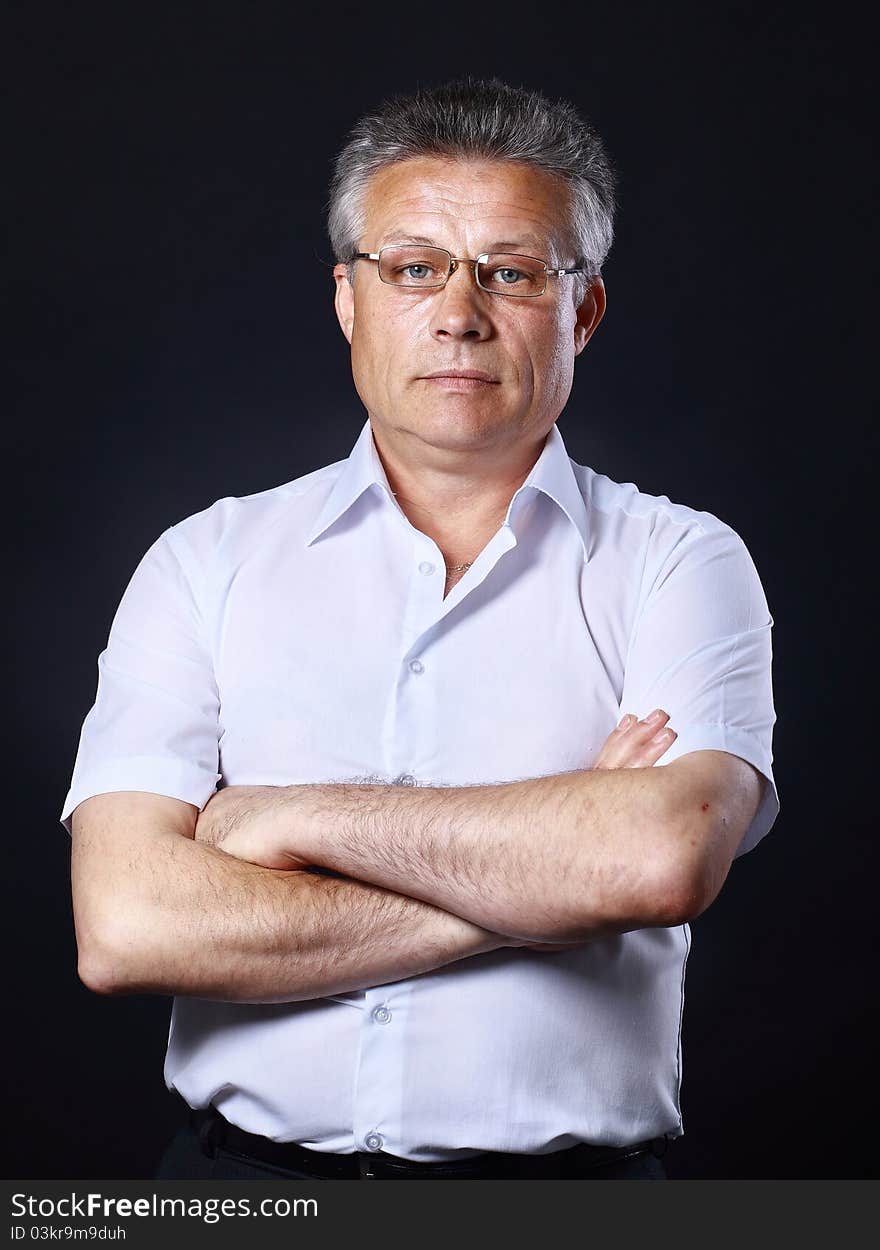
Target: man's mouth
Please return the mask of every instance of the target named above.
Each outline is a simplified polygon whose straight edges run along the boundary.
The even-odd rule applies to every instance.
[[[467,369],[460,370],[452,369],[435,372],[425,376],[421,379],[444,388],[454,390],[475,390],[487,385],[497,385],[499,380],[484,371]]]

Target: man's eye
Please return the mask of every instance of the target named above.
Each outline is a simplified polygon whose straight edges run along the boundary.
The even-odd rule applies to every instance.
[[[500,290],[503,286],[505,294],[524,295],[540,294],[544,284],[544,269],[540,262],[533,262],[525,258],[521,264],[502,264],[500,256],[494,263],[485,261],[480,271],[480,280],[483,286]]]
[[[434,275],[434,271],[431,267],[424,263],[415,263],[402,267],[398,272],[403,274],[404,277],[414,281],[423,281],[430,278]]]

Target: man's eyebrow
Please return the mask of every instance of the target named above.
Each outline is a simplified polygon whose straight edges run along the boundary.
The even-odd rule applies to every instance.
[[[551,245],[547,240],[540,240],[531,235],[523,235],[519,241],[496,241],[489,245],[486,251],[504,251],[510,249],[518,249],[524,247],[532,247],[542,249],[546,251],[550,249]]]
[[[386,233],[379,242],[379,247],[383,246],[390,242],[399,243],[412,243],[438,247],[442,245],[437,244],[434,240],[427,237],[408,234],[393,230]]]

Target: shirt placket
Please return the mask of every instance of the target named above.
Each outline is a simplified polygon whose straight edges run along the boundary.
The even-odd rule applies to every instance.
[[[437,758],[441,696],[431,655],[435,626],[484,580],[500,557],[517,542],[511,528],[504,526],[452,592],[443,599],[444,565],[442,555],[432,539],[418,531],[414,532],[407,596],[400,637],[398,663],[386,710],[383,735],[383,755],[386,775],[400,786],[432,785],[437,779],[425,776],[419,762]],[[405,980],[366,990],[355,1087],[354,1130],[356,1150],[372,1153],[401,1153],[406,1051],[414,982]]]

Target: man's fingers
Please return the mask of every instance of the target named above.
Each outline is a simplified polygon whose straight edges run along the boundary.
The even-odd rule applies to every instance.
[[[677,735],[666,726],[670,716],[662,709],[657,709],[639,722],[633,714],[626,714],[606,741],[594,767],[608,769],[651,766],[672,743]]]
[[[677,736],[674,730],[664,729],[649,740],[642,749],[642,755],[646,764],[655,762],[672,744]]]
[[[642,737],[649,737],[659,729],[663,727],[669,719],[669,714],[662,709],[657,708],[640,721],[634,715],[629,713],[623,716],[616,729],[616,733],[623,734],[635,728]]]

